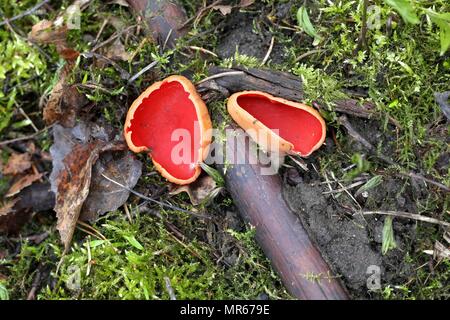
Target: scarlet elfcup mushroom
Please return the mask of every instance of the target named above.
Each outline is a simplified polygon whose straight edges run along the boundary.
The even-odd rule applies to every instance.
[[[175,75],[153,84],[149,87],[136,99],[128,110],[124,130],[125,139],[130,149],[134,152],[148,152],[151,157],[156,169],[169,181],[180,185],[192,183],[201,173],[200,162],[206,158],[211,139],[211,122],[207,108],[191,82],[186,77]]]
[[[229,114],[237,123],[241,127],[259,144],[267,151],[292,154],[297,154],[304,157],[309,155],[323,144],[326,133],[326,126],[324,121],[318,112],[311,107],[303,104],[276,97],[264,92],[256,91],[245,91],[235,93],[229,97],[227,105]]]

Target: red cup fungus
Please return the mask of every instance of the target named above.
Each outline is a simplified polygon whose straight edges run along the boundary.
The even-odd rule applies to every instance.
[[[229,97],[227,105],[229,114],[237,123],[241,127],[266,151],[293,154],[297,154],[304,157],[308,156],[322,145],[324,141],[326,133],[326,126],[324,120],[317,111],[310,106],[276,97],[264,92],[256,91],[243,91],[235,93]]]
[[[209,146],[211,142],[211,121],[205,104],[197,92],[193,84],[186,78],[182,76],[174,75],[153,84],[144,91],[132,104],[128,111],[124,129],[125,139],[130,149],[134,152],[148,152],[151,157],[156,169],[169,181],[180,185],[192,183],[201,173],[200,162],[204,160],[207,155]],[[189,133],[181,140],[189,147],[181,150],[177,149],[180,143],[179,138],[172,136],[176,132]],[[185,160],[188,153],[187,161],[179,161],[179,155]]]

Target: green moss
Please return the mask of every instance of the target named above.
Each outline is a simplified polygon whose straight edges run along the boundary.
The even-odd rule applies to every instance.
[[[212,248],[197,238],[186,240],[178,239],[166,229],[162,223],[147,215],[136,215],[132,224],[127,221],[122,213],[117,212],[104,219],[104,223],[95,226],[108,240],[100,240],[78,234],[71,250],[63,259],[58,275],[52,274],[57,281],[54,287],[46,286],[39,295],[39,299],[65,299],[70,298],[93,299],[168,299],[169,295],[166,286],[166,276],[178,299],[214,299],[257,298],[259,294],[264,293],[272,297],[289,297],[277,277],[271,269],[267,260],[255,243],[253,230],[243,233],[231,232],[242,245],[242,251],[234,265],[228,266],[216,263],[212,253]],[[15,261],[4,261],[3,265],[10,264],[10,275],[5,287],[9,289],[12,298],[25,297],[34,277],[33,267],[37,264],[47,266],[53,272],[63,253],[54,236],[37,246],[23,243],[21,252]]]

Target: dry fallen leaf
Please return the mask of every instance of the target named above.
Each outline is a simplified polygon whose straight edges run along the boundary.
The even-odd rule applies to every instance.
[[[142,164],[130,151],[125,152],[117,153],[106,152],[101,154],[93,169],[89,194],[84,203],[80,217],[81,220],[88,221],[95,221],[99,216],[111,211],[116,210],[125,203],[129,196],[130,192],[105,178],[101,175],[103,174],[112,179],[131,189],[135,186],[142,172]]]
[[[16,175],[23,172],[27,170],[31,167],[32,163],[31,161],[31,157],[29,153],[13,153],[9,158],[7,163],[3,168],[3,174],[8,175]]]
[[[71,127],[75,125],[76,117],[79,110],[87,103],[87,99],[83,94],[79,93],[75,86],[67,85],[67,82],[74,65],[72,62],[67,62],[60,72],[58,81],[53,88],[48,101],[43,111],[43,118],[47,125],[59,122],[67,127]]]
[[[185,191],[188,195],[192,204],[194,205],[198,205],[203,202],[210,200],[216,196],[222,189],[221,187],[217,187],[216,183],[212,177],[208,175],[204,175],[189,185],[185,185],[178,187],[170,192],[171,195],[175,195]]]
[[[81,122],[73,128],[65,128],[59,125],[55,125],[53,129],[54,143],[50,149],[53,160],[53,168],[50,177],[51,186],[55,194],[55,205],[54,209],[57,215],[57,228],[66,251],[69,249],[75,228],[83,205],[89,193],[92,174],[92,167],[98,158],[101,152],[113,150],[123,150],[124,146],[123,142],[116,141],[110,142],[110,136],[105,128],[93,124]]]
[[[5,216],[12,212],[14,212],[14,210],[13,208],[18,199],[13,199],[5,202],[0,208],[0,217]]]
[[[248,6],[252,5],[255,1],[256,0],[241,0],[239,5],[238,6],[242,8],[248,7]]]
[[[31,174],[28,174],[21,177],[16,180],[9,189],[5,196],[7,198],[11,197],[15,195],[20,192],[24,188],[29,186],[34,182],[38,180],[42,177],[43,173],[35,173]]]
[[[230,14],[233,8],[233,6],[229,5],[216,5],[212,7],[212,9],[220,11],[223,16]]]
[[[79,52],[69,47],[66,39],[68,30],[66,25],[56,26],[53,21],[46,20],[42,20],[33,26],[31,31],[28,35],[28,39],[33,42],[44,44],[54,44],[60,56],[64,59],[73,61],[79,56]]]
[[[119,61],[117,60],[127,61],[129,60],[131,56],[125,49],[125,47],[120,40],[121,39],[117,39],[106,51],[106,57],[112,60]]]
[[[64,159],[65,170],[62,169],[57,179],[58,187],[56,197],[56,201],[54,209],[58,218],[57,227],[60,234],[66,253],[69,248],[82,206],[89,192],[89,187],[91,179],[91,174],[92,164],[97,160],[100,151],[104,144],[99,141],[95,141],[87,144],[78,144],[73,147],[72,152],[67,155]]]

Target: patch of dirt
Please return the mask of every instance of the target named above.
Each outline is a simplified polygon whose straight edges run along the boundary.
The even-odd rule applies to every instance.
[[[324,257],[337,274],[341,276],[354,298],[375,298],[380,297],[368,289],[367,283],[375,267],[380,269],[381,285],[403,283],[411,272],[412,267],[404,262],[405,254],[413,249],[413,241],[415,237],[415,222],[403,219],[394,219],[393,226],[397,248],[389,251],[386,255],[381,254],[382,234],[385,216],[363,216],[359,214],[352,215],[346,207],[351,206],[356,207],[355,203],[343,191],[336,199],[330,194],[323,194],[329,190],[328,186],[311,165],[319,168],[318,158],[322,153],[336,152],[332,140],[328,138],[326,147],[314,157],[306,161],[310,170],[306,172],[295,168],[290,168],[284,172],[284,187],[283,196],[294,212],[300,217],[303,224],[307,228],[311,238],[315,241]],[[364,210],[391,210],[416,212],[414,195],[418,193],[402,180],[384,176],[381,184],[368,191],[367,197],[359,196],[355,198]],[[371,143],[383,140],[383,146],[390,145],[384,140],[384,135],[374,121],[352,119],[352,124],[355,128],[364,124],[364,134]],[[354,148],[354,152],[360,151],[358,145],[353,143],[348,143],[345,148]],[[357,189],[349,190],[353,195]]]
[[[240,54],[258,58],[262,60],[266,54],[270,45],[272,34],[261,20],[269,13],[261,7],[261,13],[257,14],[248,12],[237,12],[228,16],[223,29],[220,35],[217,50],[218,55],[222,58],[231,58],[235,56],[236,51]],[[286,56],[283,45],[275,41],[273,49],[271,53],[270,58],[274,63],[279,64],[285,62]],[[282,16],[289,14],[290,5],[284,4],[277,13]]]

